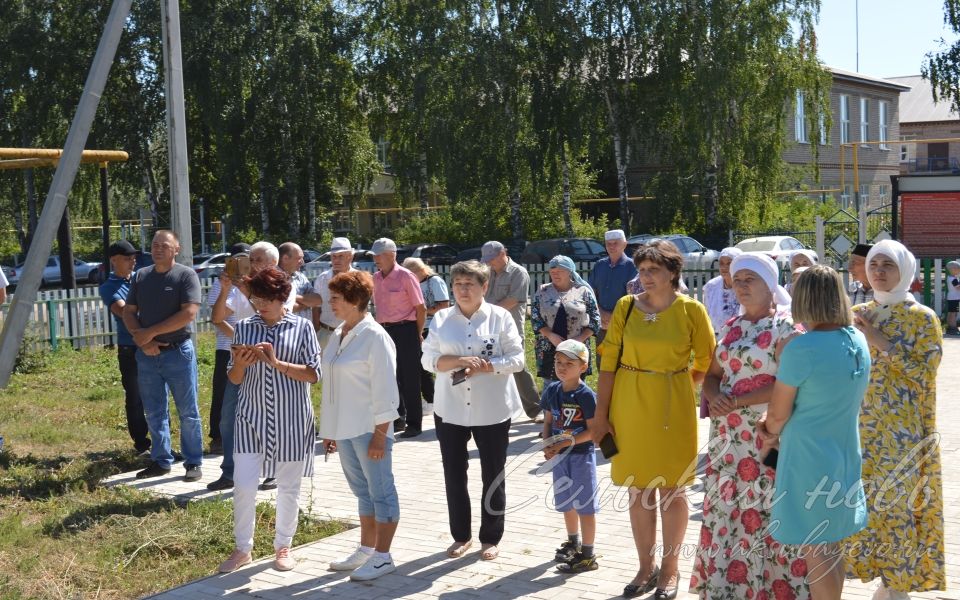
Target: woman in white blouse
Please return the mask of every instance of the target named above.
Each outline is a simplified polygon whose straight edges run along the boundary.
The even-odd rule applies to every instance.
[[[393,421],[398,418],[399,395],[396,379],[396,352],[394,343],[388,334],[366,310],[373,292],[373,280],[368,272],[350,271],[334,276],[329,283],[329,308],[342,324],[334,330],[323,353],[323,382],[320,433],[326,453],[339,450],[342,468],[351,489],[357,498],[361,530],[360,546],[347,558],[330,563],[331,570],[352,571],[351,580],[368,581],[397,570],[389,551],[399,521],[399,502],[392,471]]]
[[[511,418],[522,409],[512,374],[524,368],[524,354],[522,341],[510,311],[483,301],[489,279],[489,267],[475,260],[456,263],[450,271],[455,305],[436,313],[423,346],[422,367],[437,374],[434,409],[435,424],[443,463],[450,529],[454,542],[447,550],[448,557],[461,557],[472,545],[471,522],[471,505],[467,486],[468,440],[473,436],[480,456],[483,501],[479,539],[481,543],[481,560],[497,559],[504,528],[505,484],[502,475],[506,459]]]
[[[720,333],[727,321],[739,315],[740,305],[733,288],[732,277],[730,273],[730,267],[733,260],[744,252],[737,247],[727,247],[722,250],[718,259],[719,275],[713,278],[703,286],[703,301],[712,323],[715,334],[719,339]]]

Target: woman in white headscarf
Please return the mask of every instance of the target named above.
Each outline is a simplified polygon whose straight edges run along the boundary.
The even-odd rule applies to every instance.
[[[715,333],[719,336],[724,325],[732,318],[739,314],[740,305],[733,289],[730,268],[732,261],[744,252],[738,248],[730,247],[722,249],[718,261],[719,275],[713,278],[703,286],[704,304],[710,317]]]
[[[872,365],[869,386],[861,408],[860,431],[863,459],[863,479],[869,507],[868,527],[850,539],[849,561],[852,573],[865,581],[882,578],[874,599],[907,599],[909,592],[946,589],[944,543],[942,476],[936,425],[936,372],[942,356],[942,332],[938,316],[929,308],[915,301],[909,290],[916,271],[916,259],[901,243],[887,239],[875,245],[867,255],[867,276],[874,293],[874,300],[854,307],[855,324],[864,334],[870,346]]]
[[[704,396],[708,400],[711,422],[704,485],[703,518],[690,589],[704,599],[782,597],[782,590],[791,589],[797,598],[809,598],[809,590],[804,580],[806,569],[803,559],[789,555],[769,537],[770,511],[775,471],[762,464],[760,439],[757,434],[757,424],[765,412],[776,378],[780,354],[787,341],[798,333],[788,312],[779,310],[777,306],[789,303],[789,297],[778,283],[779,270],[775,261],[763,253],[743,253],[734,258],[730,266],[731,280],[739,302],[740,314],[729,320],[722,328],[712,362],[703,383]]]
[[[790,256],[790,268],[791,276],[799,269],[811,267],[819,263],[819,258],[815,251],[805,249],[801,249],[793,252]],[[791,281],[785,285],[785,289],[791,293],[793,283]]]

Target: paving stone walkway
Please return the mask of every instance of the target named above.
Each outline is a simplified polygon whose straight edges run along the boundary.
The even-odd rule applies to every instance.
[[[492,600],[520,598],[605,600],[619,596],[638,568],[623,491],[609,484],[609,465],[602,460],[598,470],[603,501],[596,544],[600,570],[568,577],[554,572],[553,550],[565,536],[562,517],[551,509],[551,474],[539,472],[540,454],[535,451],[539,426],[515,423],[511,431],[507,476],[508,515],[499,560],[479,561],[479,544],[463,559],[447,559],[443,551],[450,543],[441,464],[431,418],[427,417],[423,436],[395,444],[394,467],[401,503],[401,520],[392,550],[399,570],[371,583],[351,583],[346,574],[327,571],[328,563],[353,551],[360,537],[358,528],[295,549],[298,566],[292,573],[274,571],[270,555],[235,573],[203,578],[153,596],[165,600],[222,598],[315,600],[337,598],[364,600],[395,598],[418,599],[477,599]],[[960,600],[960,464],[960,404],[956,393],[960,388],[960,339],[947,339],[939,376],[938,423],[941,430],[946,506],[946,541],[949,591],[914,594],[914,598]],[[344,520],[356,524],[356,502],[344,479],[336,454],[327,462],[316,460],[316,475],[303,485],[300,508],[319,518]],[[177,476],[137,482],[132,473],[115,476],[108,483],[128,485],[191,502],[215,496],[203,486],[219,476],[219,456],[204,460],[204,480],[188,485]],[[691,489],[691,519],[684,538],[688,550],[681,559],[682,591],[687,586],[700,524],[701,486]],[[479,461],[470,462],[471,492],[474,503],[474,532],[479,528]],[[843,598],[870,599],[873,585],[848,580]],[[701,448],[706,446],[706,421],[700,421]],[[260,492],[264,501],[273,499],[272,493]],[[695,598],[681,591],[680,598]]]

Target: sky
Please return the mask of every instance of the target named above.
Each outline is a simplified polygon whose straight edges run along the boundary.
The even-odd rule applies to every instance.
[[[859,0],[859,73],[879,77],[890,77],[920,74],[925,54],[939,50],[941,38],[952,44],[958,37],[944,23],[943,0]],[[856,32],[856,0],[822,0],[817,33],[820,59],[825,65],[850,71],[857,71]]]

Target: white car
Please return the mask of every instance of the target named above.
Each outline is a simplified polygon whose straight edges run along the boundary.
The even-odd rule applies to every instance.
[[[763,237],[748,238],[743,240],[736,244],[736,247],[745,252],[763,252],[775,260],[782,270],[789,269],[790,257],[797,250],[807,248],[800,241],[792,237],[786,236],[761,236]]]
[[[654,235],[646,234],[631,236],[628,240],[627,255],[632,257],[637,248],[642,245],[661,239],[672,242],[684,256],[684,268],[688,271],[717,271],[719,258],[719,252],[707,248],[694,238],[681,234]]]

